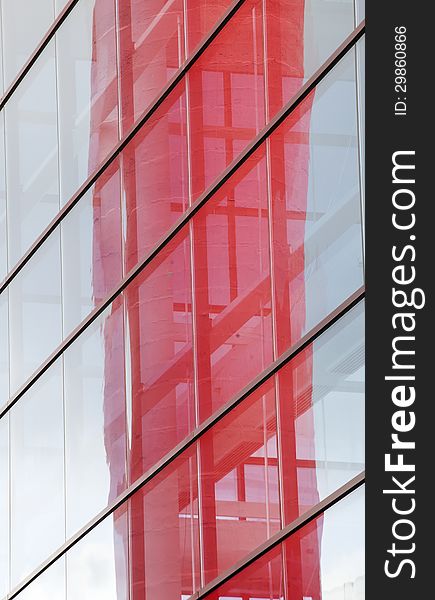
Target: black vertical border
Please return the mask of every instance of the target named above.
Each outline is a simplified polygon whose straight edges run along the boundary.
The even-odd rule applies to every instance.
[[[366,599],[408,600],[433,597],[432,580],[435,576],[435,568],[431,566],[433,552],[435,488],[433,439],[435,441],[434,413],[435,399],[433,379],[435,372],[435,354],[432,348],[433,327],[432,282],[435,276],[434,260],[435,252],[435,195],[430,182],[435,172],[433,142],[433,43],[435,31],[429,4],[399,0],[392,2],[367,0],[366,43],[366,287],[366,465]],[[415,473],[396,473],[402,482],[415,474],[415,480],[407,489],[415,489],[415,494],[397,494],[397,507],[404,509],[412,505],[410,497],[415,498],[415,512],[401,516],[393,513],[392,496],[382,491],[392,487],[391,475],[385,472],[385,453],[391,453],[392,416],[396,408],[391,400],[392,382],[383,379],[392,372],[392,338],[403,333],[393,330],[392,269],[399,264],[392,259],[392,246],[403,247],[412,242],[417,253],[412,263],[410,250],[403,262],[408,276],[412,264],[416,270],[416,280],[408,289],[419,287],[425,291],[426,305],[421,310],[406,309],[415,313],[415,341],[412,347],[416,354],[408,357],[414,364],[416,399],[410,410],[415,412],[416,428],[400,437],[416,443],[416,449],[403,452],[405,462],[416,463]],[[397,187],[392,182],[392,156],[395,151],[415,150],[415,185],[410,187],[416,194],[414,241],[409,240],[410,231],[395,231],[392,222],[392,194]],[[406,94],[395,91],[395,27],[406,26]],[[413,520],[416,528],[415,536],[408,540],[395,540],[392,529],[394,521],[401,518]],[[389,578],[385,573],[385,561],[390,559],[390,570],[394,572],[407,557],[415,563],[415,577],[411,578],[411,564],[403,564],[397,577]],[[399,96],[406,96],[407,116],[394,116],[394,105]],[[388,552],[394,542],[399,549],[408,551],[394,556]],[[405,536],[412,528],[402,523],[396,531]],[[416,551],[409,552],[413,542]]]

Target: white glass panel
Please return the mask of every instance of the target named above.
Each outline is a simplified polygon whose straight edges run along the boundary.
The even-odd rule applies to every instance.
[[[64,542],[65,536],[64,493],[64,441],[61,363],[57,362],[17,403],[10,413],[11,435],[11,586],[15,586]]]

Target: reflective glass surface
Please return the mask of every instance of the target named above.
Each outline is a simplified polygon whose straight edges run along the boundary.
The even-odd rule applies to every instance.
[[[186,231],[182,231],[166,248],[125,290],[127,312],[129,389],[131,406],[129,463],[131,481],[135,480],[168,452],[192,430],[195,424],[193,346],[192,340],[190,248]]]
[[[92,310],[95,306],[101,303],[119,282],[122,277],[122,242],[120,174],[117,160],[111,165],[61,222],[62,282],[63,318],[63,336],[66,337]]]
[[[106,519],[70,550],[66,556],[67,570],[67,600],[128,600],[128,575],[127,558],[128,554],[127,515],[127,509],[125,505]]]
[[[59,130],[59,156],[61,201],[66,203],[91,172],[99,165],[115,145],[118,139],[118,90],[115,19],[115,0],[80,0],[56,35],[57,83]]]
[[[154,600],[169,600],[188,597],[199,587],[199,539],[198,516],[199,518],[197,461],[195,449],[190,449],[178,458],[164,471],[133,495],[129,503],[130,516],[131,570],[131,594],[133,598],[150,597]]]
[[[364,448],[364,405],[364,304],[360,303],[357,307],[341,319],[318,339],[277,372],[277,382],[279,393],[281,463],[284,518],[285,523],[289,523],[345,483],[364,470],[365,459]]]
[[[4,291],[0,296],[0,407],[2,407],[7,401],[9,397],[9,340],[8,329],[9,331],[8,322],[8,291]]]
[[[51,600],[66,600],[65,565],[65,557],[61,557],[52,565],[17,596],[21,600],[47,600],[48,598]]]
[[[124,490],[126,483],[126,435],[123,307],[122,297],[104,312],[64,354],[65,433],[66,453],[66,532],[67,538],[75,533]]]
[[[213,194],[134,276],[122,280],[136,267],[339,45],[363,17],[361,0],[244,0],[174,88],[51,233],[0,296],[0,408],[9,400],[84,319],[110,297],[110,303],[0,420],[0,599],[143,476],[142,485],[17,596],[29,600],[186,600],[364,469],[364,305],[359,304],[253,391],[245,392],[255,378],[362,285],[363,73],[363,41],[356,45],[230,177],[222,177]],[[0,281],[113,149],[232,4],[230,0],[79,0],[6,104],[0,116]],[[209,597],[229,600],[362,600],[364,593],[361,489],[326,511],[234,577]],[[0,78],[6,87],[68,0],[42,0],[23,11],[23,1],[0,0]],[[176,447],[219,410],[225,411],[182,451]]]
[[[12,282],[9,288],[10,350],[11,381],[10,386],[12,395],[17,390],[42,362],[46,359],[62,340],[61,287],[60,236],[57,229],[35,254]]]
[[[359,488],[349,496],[297,531],[280,544],[234,576],[208,596],[212,600],[238,600],[243,597],[258,600],[292,600],[298,598],[322,598],[326,600],[364,600],[364,489]]]
[[[8,270],[7,253],[7,215],[6,192],[5,167],[4,127],[4,115],[3,111],[0,115],[0,280],[1,282],[6,275]]]
[[[64,439],[61,364],[58,362],[22,397],[10,414],[11,516],[11,587],[15,586],[63,543],[65,532],[64,491]],[[31,510],[29,504],[31,498]]]
[[[328,314],[363,283],[360,198],[355,79],[355,56],[352,50],[326,78],[270,137],[269,144],[271,159],[272,250],[275,269],[275,285],[277,348],[279,354]]]
[[[8,223],[9,267],[14,266],[40,233],[59,210],[58,142],[57,121],[55,50],[54,39],[52,40],[38,59],[29,73],[5,106],[6,164],[6,179],[8,199]]]
[[[0,530],[2,533],[0,537],[0,597],[5,596],[9,588],[9,423],[8,416],[4,416],[0,421]]]
[[[200,461],[200,482],[202,501],[202,527],[204,579],[206,583],[236,563],[280,529],[280,516],[274,382],[272,378],[200,439],[198,446]]]

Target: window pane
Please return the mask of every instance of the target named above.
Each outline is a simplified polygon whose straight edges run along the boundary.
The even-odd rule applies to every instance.
[[[9,422],[8,415],[4,415],[0,421],[0,530],[2,533],[0,537],[0,597],[5,596],[9,589],[9,448],[9,429],[8,431]]]
[[[356,6],[356,23],[360,23],[365,17],[365,0],[355,0]]]
[[[5,169],[5,157],[4,134],[4,110],[0,115],[0,281],[2,281],[6,275],[8,270],[7,255],[7,219],[6,192]],[[0,55],[1,53],[1,44],[0,46]],[[1,64],[1,57],[0,59],[0,66]]]
[[[129,271],[153,246],[173,224],[188,207],[188,183],[186,95],[184,80],[142,128],[123,151],[123,163],[126,222],[126,267]]]
[[[19,600],[65,600],[66,596],[65,583],[65,557],[61,557],[18,595]]]
[[[124,364],[123,306],[121,297],[105,311],[78,339],[64,354],[65,381],[66,455],[66,491],[67,537],[74,534],[125,489],[126,432]]]
[[[58,101],[59,111],[61,199],[63,203],[69,199],[87,177],[102,161],[114,147],[118,139],[118,87],[116,61],[115,0],[80,0],[56,34]]]
[[[273,258],[275,268],[275,286],[278,353],[281,353],[349,296],[363,283],[360,198],[358,165],[354,55],[351,51],[328,76],[270,137]]]
[[[51,353],[62,340],[61,297],[60,237],[57,229],[46,241],[12,282],[9,288],[10,292],[10,327],[11,377],[11,395],[15,392],[33,372]]]
[[[236,563],[280,529],[280,518],[278,480],[278,464],[276,440],[276,421],[274,383],[273,377],[199,439],[199,448],[201,464],[202,529],[204,577],[206,583]]]
[[[364,600],[364,490],[360,488],[327,510],[320,516],[289,536],[286,540],[237,574],[209,595],[210,600],[239,600],[244,597],[254,600],[310,599],[323,598],[327,600],[334,600],[338,598],[346,600]]]
[[[120,62],[123,126],[124,132],[128,129],[157,95],[185,59],[184,44],[184,21],[182,0],[174,0],[170,2],[158,0],[122,2],[118,0],[120,27]]]
[[[256,153],[219,191],[213,199],[206,203],[193,219],[194,293],[198,355],[197,369],[200,419],[205,419],[265,368],[272,359],[270,258],[269,253],[266,162],[263,147]]]
[[[132,598],[143,597],[155,600],[177,600],[189,596],[197,589],[199,581],[199,557],[197,464],[194,448],[184,453],[157,477],[130,498],[131,548],[131,582]]]
[[[364,470],[364,304],[361,303],[280,370],[277,377],[279,386],[282,457],[284,523],[289,523],[352,478]]]
[[[19,401],[10,412],[11,440],[11,586],[15,586],[63,543],[65,538],[64,489],[64,443],[61,365],[58,361]]]
[[[122,234],[120,200],[120,174],[116,160],[100,177],[94,185],[63,220],[61,224],[62,248],[62,279],[64,338],[89,314],[96,305],[100,304],[120,281],[122,277],[122,259],[121,238]]]
[[[129,349],[128,366],[131,393],[130,452],[130,472],[132,482],[152,466],[188,434],[193,428],[195,421],[195,413],[193,391],[193,347],[192,343],[190,247],[186,228],[166,248],[126,289],[125,294],[127,304]]]
[[[191,167],[192,199],[195,200],[258,132],[265,124],[264,100],[264,83],[262,10],[260,0],[247,0],[189,71],[187,78],[189,89],[189,108],[191,147]]]
[[[9,351],[8,318],[8,292],[6,289],[0,296],[0,408],[8,401],[9,395]]]
[[[55,58],[54,40],[52,40],[6,105],[5,111],[7,169],[8,214],[9,232],[9,262],[11,267],[15,264],[59,210],[58,167],[58,155]]]
[[[217,22],[232,3],[232,0],[187,0],[187,30],[189,55]]]
[[[67,600],[128,600],[128,527],[126,503],[121,508],[107,518],[97,527],[89,533],[67,553]]]

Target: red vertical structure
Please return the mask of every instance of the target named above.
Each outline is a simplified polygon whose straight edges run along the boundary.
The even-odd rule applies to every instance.
[[[306,318],[306,297],[304,240],[307,212],[311,97],[291,116],[132,283],[116,301],[106,322],[105,412],[107,416],[106,447],[114,498],[119,491],[124,471],[119,464],[119,444],[127,445],[127,478],[132,484],[196,427],[238,392],[303,334]],[[94,191],[94,298],[103,298],[117,278],[111,260],[115,236],[111,230],[111,203],[120,201],[116,194],[101,201],[100,187],[111,177],[122,177],[124,203],[124,270],[129,271],[302,85],[304,76],[304,0],[246,0],[174,91],[138,133]],[[195,449],[163,471],[151,487],[131,499],[129,538],[122,541],[130,550],[131,600],[173,600],[191,595],[301,513],[296,418],[311,406],[313,370],[311,353],[305,351],[303,364],[285,369],[273,385],[250,406],[247,416],[238,415],[222,434],[205,435]],[[225,3],[118,0],[119,87],[106,83],[108,97],[97,99],[91,121],[91,162],[93,166],[103,159],[108,115],[120,97],[122,135],[127,131],[225,9]],[[320,599],[320,538],[311,537],[308,545],[293,544],[284,557],[285,600]],[[131,407],[130,444],[124,443],[122,418],[112,419],[117,390],[124,382],[121,338],[128,340],[126,367],[129,371]],[[253,473],[261,473],[267,489],[266,511],[250,514],[248,501],[260,503]],[[319,502],[315,468],[305,480],[304,497],[309,506]],[[94,53],[105,52],[99,11],[105,0],[96,1]],[[91,84],[97,97],[104,74],[104,63],[95,61]],[[303,436],[314,447],[314,424],[305,418]],[[282,591],[265,589],[258,583],[258,598],[278,598]],[[237,426],[247,433],[249,444],[237,438]],[[276,476],[276,501],[274,496],[273,472]],[[194,551],[197,538],[200,556]]]

